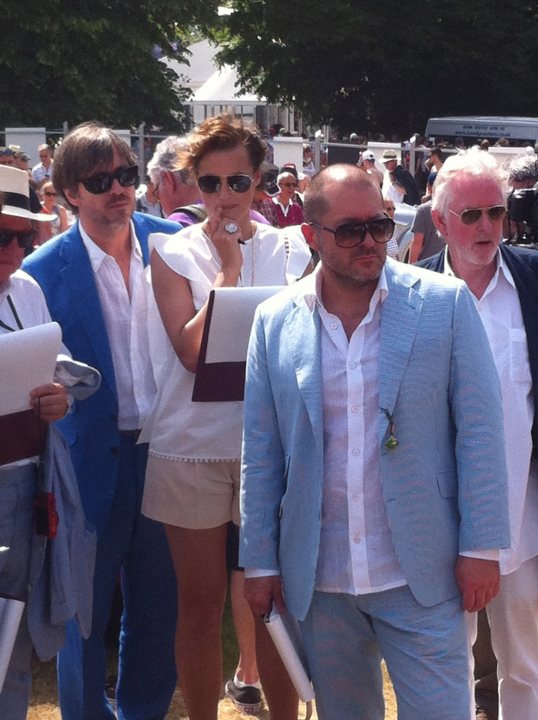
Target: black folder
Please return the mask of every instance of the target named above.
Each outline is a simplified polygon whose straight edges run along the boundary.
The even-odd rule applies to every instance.
[[[192,396],[192,400],[198,402],[241,401],[244,395],[246,361],[250,332],[256,308],[259,303],[283,289],[280,285],[253,287],[215,288],[210,292],[206,317]]]
[[[0,416],[0,465],[2,465],[39,455],[45,450],[48,424],[40,419],[33,409],[23,411]]]

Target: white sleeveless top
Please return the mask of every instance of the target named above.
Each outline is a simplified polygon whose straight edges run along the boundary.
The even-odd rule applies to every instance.
[[[166,334],[153,299],[149,314],[149,331],[150,349],[157,386],[157,395],[154,407],[139,439],[149,443],[149,453],[157,457],[173,460],[204,461],[236,460],[240,458],[242,430],[242,402],[191,402],[195,374],[185,369],[177,357]],[[299,234],[257,224],[255,235],[240,248],[243,254],[243,268],[238,285],[251,286],[288,285],[303,275],[311,258],[309,248]],[[175,235],[154,234],[150,236],[150,242],[168,266],[189,281],[196,311],[200,309],[207,300],[220,267],[219,255],[199,223],[185,228]]]

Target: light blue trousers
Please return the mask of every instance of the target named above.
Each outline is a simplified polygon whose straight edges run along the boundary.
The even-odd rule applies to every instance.
[[[300,624],[307,659],[316,695],[316,704],[319,720],[384,720],[383,684],[380,663],[384,657],[393,684],[397,700],[399,720],[470,720],[469,666],[466,627],[459,597],[430,608],[419,606],[407,586],[382,592],[357,596],[316,592],[306,619]]]

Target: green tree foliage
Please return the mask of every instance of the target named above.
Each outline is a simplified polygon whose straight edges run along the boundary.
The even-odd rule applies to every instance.
[[[224,47],[219,60],[239,66],[241,85],[271,100],[293,103],[312,121],[331,121],[343,131],[373,130],[403,134],[423,129],[428,116],[452,114],[538,115],[538,86],[533,80],[538,57],[538,4],[527,0],[409,0],[405,3],[398,0],[295,0],[285,3],[280,0],[229,0],[235,12],[222,18],[220,26],[208,30]]]
[[[16,125],[58,127],[66,120],[71,124],[94,118],[117,127],[135,126],[143,121],[150,125],[177,129],[183,114],[182,101],[187,96],[174,86],[175,75],[151,54],[155,46],[161,46],[164,55],[185,59],[186,53],[182,40],[187,37],[185,29],[197,21],[216,16],[216,0],[145,0],[141,3],[124,0],[37,0],[3,0],[0,51],[0,125],[5,126]]]

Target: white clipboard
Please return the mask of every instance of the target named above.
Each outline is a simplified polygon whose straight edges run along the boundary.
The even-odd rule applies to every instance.
[[[32,389],[41,385],[47,384],[53,381],[57,357],[61,346],[61,329],[57,322],[53,322],[0,335],[0,416],[19,412],[30,409],[29,394]]]

